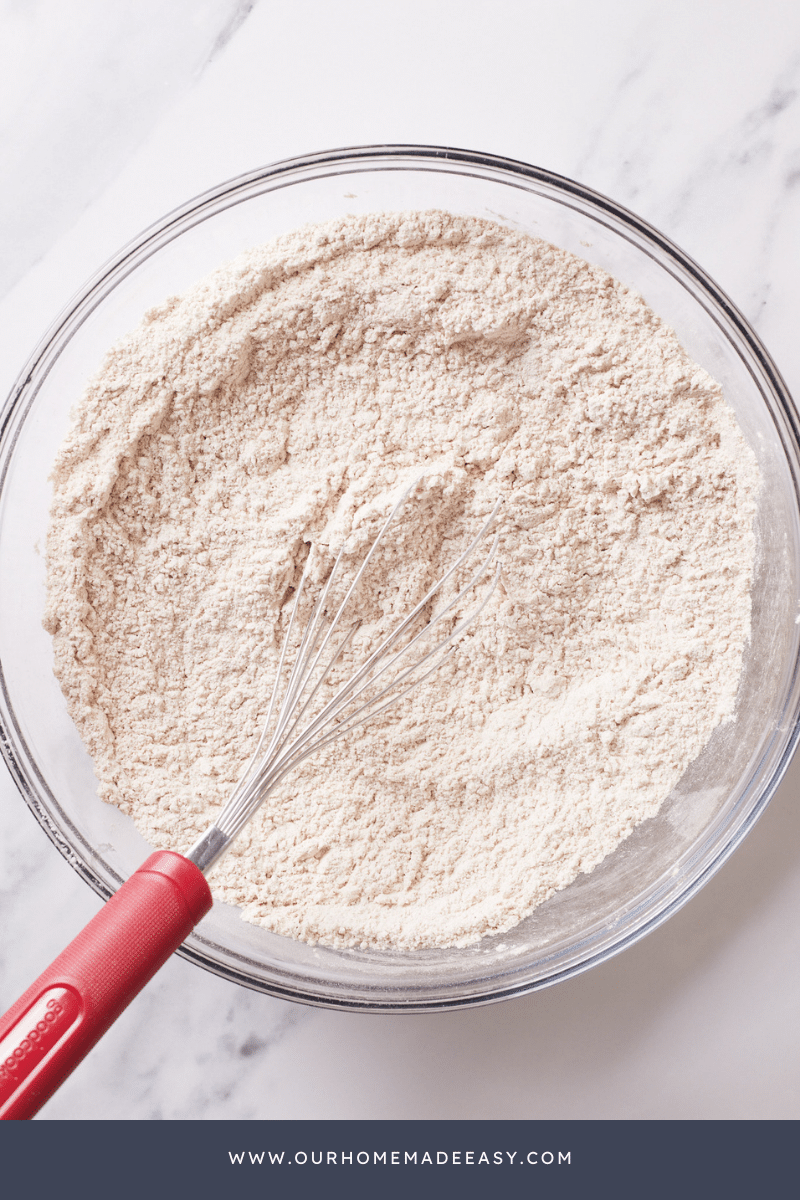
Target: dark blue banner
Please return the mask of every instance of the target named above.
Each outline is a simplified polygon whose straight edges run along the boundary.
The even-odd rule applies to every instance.
[[[343,1194],[353,1198],[502,1197],[612,1197],[616,1200],[724,1196],[726,1200],[787,1194],[793,1174],[793,1145],[799,1131],[795,1122],[324,1121],[108,1122],[38,1122],[0,1124],[0,1144],[4,1196],[38,1196],[69,1187],[92,1192],[99,1186],[116,1200],[186,1196],[217,1200],[225,1196],[300,1198]]]

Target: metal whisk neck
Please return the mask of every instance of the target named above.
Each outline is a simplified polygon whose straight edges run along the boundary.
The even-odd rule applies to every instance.
[[[290,772],[315,753],[379,715],[440,668],[448,651],[485,608],[499,581],[500,570],[497,566],[478,605],[430,648],[414,656],[413,651],[484,579],[498,548],[499,535],[467,583],[413,635],[409,631],[447,581],[470,559],[494,522],[499,502],[468,546],[411,611],[315,713],[314,701],[358,629],[358,621],[350,626],[334,649],[333,638],[378,546],[407,498],[418,484],[418,479],[395,503],[333,615],[329,617],[333,587],[345,551],[343,546],[312,610],[284,685],[283,681],[302,597],[309,576],[312,554],[307,561],[296,595],[282,648],[268,712],[259,742],[230,798],[217,819],[186,855],[203,871],[208,873],[267,797]]]

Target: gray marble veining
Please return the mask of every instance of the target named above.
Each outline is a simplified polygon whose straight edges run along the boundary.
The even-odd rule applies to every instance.
[[[0,304],[0,386],[7,389],[43,330],[89,273],[145,225],[204,188],[267,161],[335,145],[411,141],[467,146],[539,163],[608,193],[660,227],[717,279],[760,331],[795,393],[800,395],[800,283],[800,10],[780,0],[732,7],[726,0],[518,2],[514,0],[405,0],[403,6],[305,0],[293,5],[206,0],[202,3],[80,0],[68,7],[42,0],[29,5],[0,4],[6,70],[0,119],[5,187],[0,192],[3,258]],[[479,1010],[414,1017],[367,1016],[311,1009],[245,991],[174,958],[42,1112],[42,1119],[343,1117],[798,1118],[800,965],[792,953],[800,895],[799,768],[795,765],[753,834],[702,894],[658,931],[604,966],[538,995]],[[0,780],[0,996],[9,1003],[97,908],[99,902],[46,841],[3,770]]]
[[[173,103],[200,80],[205,69],[224,49],[254,8],[254,0],[174,0],[169,5],[150,0],[110,5],[103,0],[80,0],[67,6],[57,0],[36,0],[32,3],[4,5],[3,70],[0,74],[0,148],[6,185],[0,191],[0,226],[3,230],[3,252],[0,258],[0,293],[1,297],[100,194]]]

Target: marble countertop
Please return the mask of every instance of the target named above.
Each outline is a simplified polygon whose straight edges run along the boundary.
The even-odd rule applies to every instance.
[[[116,0],[39,0],[23,5],[0,1],[0,159],[5,179],[0,194],[0,386],[4,395],[44,330],[91,271],[149,223],[203,189],[269,161],[335,146],[392,142],[448,145],[488,151],[538,164],[597,188],[646,218],[696,259],[738,304],[764,340],[794,394],[800,397],[800,10],[784,1],[658,0],[392,0],[381,6],[362,0],[294,0]],[[44,1110],[40,1119],[411,1118],[800,1118],[800,973],[796,915],[800,908],[800,762],[795,762],[755,831],[699,895],[657,931],[606,964],[544,992],[476,1010],[418,1016],[369,1016],[313,1009],[246,991],[173,958]],[[98,908],[100,902],[52,847],[1,768],[0,779],[0,983],[4,1009]]]

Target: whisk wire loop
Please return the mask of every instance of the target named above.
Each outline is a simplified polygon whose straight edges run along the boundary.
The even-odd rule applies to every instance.
[[[490,588],[479,606],[454,629],[450,635],[383,688],[378,694],[362,705],[302,753],[297,754],[298,744],[294,743],[287,753],[273,764],[266,789],[259,792],[259,805],[275,789],[284,777],[309,757],[328,744],[346,735],[379,715],[393,705],[414,688],[420,685],[441,667],[443,660],[435,663],[420,677],[412,680],[398,692],[373,711],[369,711],[383,696],[392,691],[421,666],[435,655],[448,653],[455,649],[451,643],[474,621],[489,601],[500,576],[501,569],[497,568]],[[362,712],[366,714],[357,720],[353,719]]]
[[[466,584],[403,645],[396,645],[457,570],[468,560],[493,523],[499,508],[499,501],[468,546],[381,643],[303,726],[303,722],[324,684],[350,644],[361,623],[354,621],[320,669],[335,632],[384,535],[419,480],[415,481],[395,502],[326,628],[325,616],[346,547],[342,546],[304,628],[281,698],[281,684],[300,611],[301,600],[309,578],[314,550],[310,550],[293,602],[265,722],[256,747],[219,818],[187,854],[206,873],[286,775],[312,755],[381,714],[439,670],[458,638],[479,616],[491,599],[500,577],[499,565],[479,605],[457,622],[453,629],[413,662],[392,674],[399,665],[483,579],[498,549],[499,535],[495,535],[488,553]],[[369,693],[387,675],[392,676],[376,691]]]
[[[445,616],[477,583],[486,571],[496,551],[499,539],[495,538],[489,554],[470,580],[447,605],[431,618],[428,622],[409,642],[394,653],[383,665],[379,665],[382,656],[387,654],[407,623],[407,619],[386,639],[382,645],[323,709],[292,746],[292,750],[312,737],[322,725],[334,719],[343,708],[354,703],[371,686],[409,652],[416,643],[428,635]],[[477,612],[464,620],[451,635],[406,669],[386,686],[373,698],[349,715],[354,716],[373,704],[390,690],[400,685],[404,680],[443,648],[477,616]],[[275,762],[275,769],[280,768],[282,757]]]

